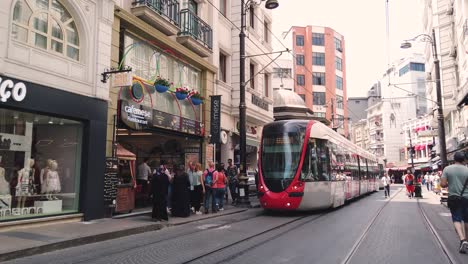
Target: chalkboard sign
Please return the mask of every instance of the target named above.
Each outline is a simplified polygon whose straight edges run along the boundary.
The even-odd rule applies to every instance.
[[[106,166],[104,178],[104,200],[106,204],[110,207],[111,207],[115,206],[113,202],[116,198],[117,196],[117,192],[118,176],[117,178],[118,170],[118,162],[117,158],[108,157],[107,159],[106,157]]]

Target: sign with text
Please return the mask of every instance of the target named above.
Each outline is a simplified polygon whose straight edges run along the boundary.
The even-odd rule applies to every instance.
[[[131,86],[132,84],[133,77],[132,72],[122,72],[118,73],[115,73],[111,75],[112,85],[112,87],[118,87]]]
[[[0,76],[0,101],[5,103],[6,102],[11,98],[15,101],[20,102],[24,100],[26,96],[27,92],[27,90],[26,85],[22,82],[16,82],[16,83],[12,80],[8,79],[4,77]]]
[[[211,144],[216,144],[220,143],[221,123],[221,95],[217,95],[215,96],[211,96],[211,118],[210,123],[211,121],[210,132],[211,136],[210,141]]]
[[[256,96],[257,95],[252,94],[252,104],[257,106],[267,111],[269,110],[269,106],[268,102],[260,97]]]
[[[109,157],[106,158],[106,163],[104,179],[104,200],[109,207],[114,207],[113,202],[116,198],[117,196],[117,192],[118,176],[117,178],[118,170],[118,162],[117,158]]]
[[[148,107],[144,106],[140,104],[136,104],[126,101],[121,101],[120,107],[121,113],[121,121],[131,128],[138,130],[152,126],[153,118],[153,111]]]

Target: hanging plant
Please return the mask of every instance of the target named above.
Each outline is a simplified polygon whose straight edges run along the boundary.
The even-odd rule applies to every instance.
[[[159,76],[158,75],[154,84],[155,89],[160,93],[162,93],[166,92],[173,83],[168,80],[168,79],[163,78]]]
[[[192,90],[191,92],[190,90],[189,96],[191,100],[194,105],[198,105],[202,104],[204,99],[201,95],[197,90]]]
[[[178,100],[183,100],[187,98],[189,92],[188,88],[184,87],[178,87],[180,88],[176,88],[176,93],[175,93]]]

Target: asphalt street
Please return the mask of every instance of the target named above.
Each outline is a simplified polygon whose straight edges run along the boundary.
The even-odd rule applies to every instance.
[[[384,199],[383,192],[374,193],[338,209],[311,213],[267,214],[261,209],[252,209],[242,213],[197,222],[175,227],[168,227],[161,230],[48,253],[11,261],[6,263],[152,263],[325,263],[448,263],[429,228],[425,225],[415,199],[410,200],[400,191],[400,187],[394,187],[392,200]]]

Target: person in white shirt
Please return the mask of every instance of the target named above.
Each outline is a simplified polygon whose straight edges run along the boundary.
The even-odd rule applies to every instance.
[[[384,175],[381,179],[383,186],[384,184],[385,197],[390,196],[390,185],[392,182],[391,178],[389,177],[388,173],[384,173]]]
[[[429,173],[427,172],[424,177],[424,181],[426,185],[428,191],[430,191],[430,186]]]
[[[390,188],[391,180],[387,173],[385,173],[383,177],[382,176],[381,180],[384,186],[385,196],[385,198],[390,197]]]
[[[142,190],[141,188],[142,193],[148,194],[148,190],[149,178],[152,174],[152,173],[151,169],[147,163],[149,159],[147,158],[145,158],[143,162],[138,166],[137,180],[137,184],[142,186]]]
[[[430,190],[432,191],[434,187],[434,184],[435,176],[433,172],[429,177],[430,186]]]

